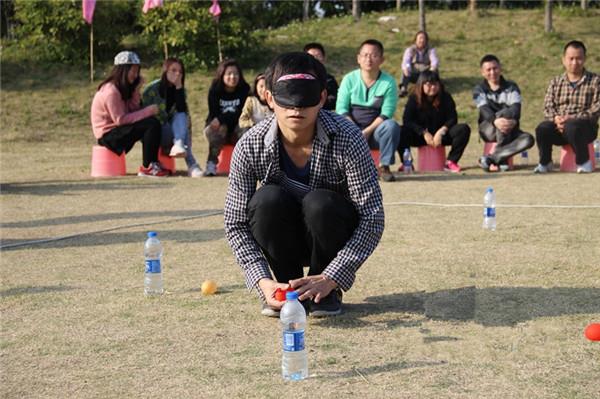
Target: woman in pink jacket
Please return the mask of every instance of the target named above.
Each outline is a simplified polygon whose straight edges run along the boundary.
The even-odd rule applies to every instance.
[[[97,139],[99,144],[119,155],[124,152],[128,153],[138,140],[142,140],[143,150],[143,164],[139,169],[138,176],[164,177],[170,174],[158,163],[158,154],[161,137],[161,124],[155,116],[159,111],[158,105],[150,105],[141,109],[140,102],[140,89],[142,85],[142,80],[140,76],[140,60],[136,53],[129,51],[122,51],[115,56],[113,69],[109,76],[100,84],[92,102],[91,113],[91,121],[94,135]]]

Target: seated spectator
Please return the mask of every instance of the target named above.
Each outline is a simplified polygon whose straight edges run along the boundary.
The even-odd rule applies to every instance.
[[[488,54],[483,57],[480,62],[481,73],[484,79],[482,83],[478,84],[473,91],[473,99],[479,111],[479,135],[486,142],[497,142],[494,152],[480,158],[479,166],[488,172],[493,164],[503,170],[508,170],[507,160],[512,156],[530,148],[534,145],[533,136],[520,130],[519,123],[521,112],[521,97],[519,88],[516,83],[504,79],[499,59],[495,55]]]
[[[470,129],[468,125],[463,123],[459,124],[457,120],[456,105],[451,95],[445,89],[437,73],[430,71],[425,71],[419,76],[414,91],[409,97],[404,112],[402,133],[398,152],[403,155],[404,150],[410,146],[418,147],[428,145],[435,148],[441,146],[451,146],[445,165],[444,171],[459,173],[461,169],[458,163],[470,138]]]
[[[377,40],[370,39],[363,42],[358,49],[357,60],[359,68],[347,74],[343,79],[339,88],[336,106],[336,113],[345,116],[362,130],[363,136],[371,148],[380,148],[380,159],[379,172],[383,181],[390,182],[396,180],[390,169],[390,165],[395,163],[394,152],[400,140],[400,127],[393,119],[397,104],[397,96],[396,83],[393,77],[379,68],[384,61],[384,52],[383,45]]]
[[[240,66],[234,59],[221,61],[218,67],[208,93],[208,106],[209,110],[204,131],[209,143],[209,151],[204,176],[216,176],[218,157],[223,145],[236,143],[242,132],[239,126],[239,118],[249,92],[250,88],[245,80]]]
[[[552,170],[552,145],[562,146],[567,144],[571,145],[575,153],[577,169],[578,173],[592,173],[592,163],[589,158],[588,145],[595,140],[598,134],[598,119],[600,115],[600,77],[584,68],[586,57],[586,48],[583,42],[577,41],[571,41],[564,46],[562,62],[566,72],[552,79],[547,90],[544,102],[544,115],[546,120],[538,125],[536,129],[536,138],[539,151],[539,163],[534,170],[535,173],[545,173]]]
[[[384,229],[384,211],[381,191],[368,147],[356,126],[337,114],[321,109],[326,100],[326,70],[320,62],[303,52],[280,54],[268,67],[266,73],[266,99],[276,115],[244,133],[234,150],[224,211],[225,233],[237,261],[244,272],[247,288],[257,290],[263,302],[262,315],[277,316],[284,302],[276,298],[276,289],[295,289],[313,317],[336,315],[342,312],[342,292],[351,289],[357,271],[377,246]],[[308,275],[304,276],[304,266],[309,266]]]
[[[272,114],[272,112],[267,103],[265,97],[265,78],[264,74],[260,74],[255,77],[252,94],[247,97],[239,119],[239,126],[244,132],[253,126],[257,124]]]
[[[156,104],[159,108],[158,118],[162,125],[162,135],[161,139],[162,147],[168,149],[170,157],[185,157],[189,177],[202,177],[202,172],[192,153],[191,130],[191,121],[186,100],[185,79],[185,70],[182,61],[176,58],[167,58],[163,64],[161,78],[151,82],[143,91],[143,105]]]
[[[326,87],[328,95],[327,96],[327,100],[323,108],[327,110],[335,111],[337,96],[338,88],[338,84],[334,76],[328,73],[327,74],[327,82]],[[326,55],[324,47],[320,43],[316,42],[305,44],[304,48],[304,52],[308,53],[314,57],[324,65],[326,61]]]
[[[129,51],[122,51],[115,56],[113,69],[108,77],[99,85],[91,106],[91,121],[94,135],[98,141],[99,145],[106,147],[118,155],[129,152],[137,141],[142,140],[143,156],[143,164],[139,169],[138,176],[164,177],[169,174],[158,161],[158,154],[161,137],[161,129],[160,122],[155,117],[159,112],[159,107],[155,104],[140,108],[142,78],[140,76],[140,59],[136,53]]]
[[[435,48],[430,48],[428,34],[424,31],[420,31],[415,34],[414,44],[407,48],[404,53],[402,63],[402,78],[401,85],[399,89],[399,96],[404,98],[408,93],[408,84],[416,82],[421,72],[428,71],[438,71],[439,60],[437,56]]]

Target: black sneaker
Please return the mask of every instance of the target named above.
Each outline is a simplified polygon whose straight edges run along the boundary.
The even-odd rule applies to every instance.
[[[324,298],[322,298],[318,304],[311,300],[311,306],[310,315],[316,317],[322,317],[333,316],[338,315],[342,313],[342,291],[339,289],[335,289],[328,295]]]
[[[400,99],[401,98],[406,97],[408,94],[408,90],[404,87],[402,85],[399,89],[398,95]]]

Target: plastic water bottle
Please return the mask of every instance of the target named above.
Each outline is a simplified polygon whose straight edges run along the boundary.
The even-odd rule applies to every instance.
[[[485,194],[484,199],[484,211],[483,228],[494,231],[496,228],[496,198],[495,193],[492,187],[488,187]]]
[[[284,380],[291,381],[298,381],[307,378],[308,374],[308,363],[304,337],[306,325],[306,313],[304,308],[298,299],[298,293],[295,291],[290,291],[286,293],[286,301],[280,312],[280,320],[282,327],[283,334],[282,375]]]
[[[600,167],[600,139],[596,139],[594,142],[593,146],[594,148],[594,154],[596,162],[596,166],[599,167]]]
[[[409,148],[405,148],[403,155],[403,170],[405,174],[409,174],[413,172],[413,162],[411,153]]]
[[[528,154],[527,150],[525,150],[521,152],[521,164],[525,166],[529,164]]]
[[[160,295],[163,294],[163,284],[161,263],[161,259],[163,251],[162,245],[157,237],[157,232],[148,232],[147,236],[148,236],[144,246],[145,266],[144,287],[144,291],[145,295],[150,296]]]

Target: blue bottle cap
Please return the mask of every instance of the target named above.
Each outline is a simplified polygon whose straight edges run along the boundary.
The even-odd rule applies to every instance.
[[[298,292],[296,291],[289,291],[287,292],[286,293],[286,300],[297,300],[298,298]]]
[[[488,187],[486,191],[489,192],[493,192],[493,188],[491,187],[492,186]]]
[[[157,235],[157,233],[153,231],[151,231],[147,233],[147,236],[150,237],[156,237]]]

